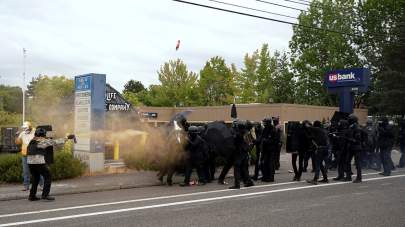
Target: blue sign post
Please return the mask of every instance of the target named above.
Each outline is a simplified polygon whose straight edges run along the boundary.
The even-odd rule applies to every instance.
[[[104,101],[106,85],[106,74],[86,74],[75,77],[75,122],[74,126],[76,135],[78,139],[77,144],[75,144],[74,155],[83,161],[87,164],[91,172],[100,171],[104,169],[104,142],[101,137],[98,137],[95,132],[104,129],[105,121],[105,103]]]
[[[369,84],[370,76],[370,70],[363,68],[354,68],[350,69],[346,69],[336,70],[329,72],[325,75],[324,83],[329,93],[334,93],[339,95],[339,106],[340,112],[353,113],[354,99],[354,95],[359,93],[366,92]]]

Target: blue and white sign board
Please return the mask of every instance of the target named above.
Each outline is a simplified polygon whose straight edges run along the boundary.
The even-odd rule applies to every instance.
[[[340,112],[353,113],[354,99],[354,94],[361,92],[366,92],[370,81],[370,70],[366,68],[353,68],[349,69],[345,69],[335,70],[327,73],[324,78],[324,84],[327,89],[329,93],[335,93],[339,94],[339,106]]]
[[[83,161],[87,164],[91,172],[100,171],[104,169],[104,141],[100,137],[96,135],[96,132],[104,129],[105,122],[105,109],[104,98],[106,83],[106,75],[102,74],[86,74],[75,77],[75,121],[74,126],[75,130],[75,134],[78,139],[74,149],[74,155]]]

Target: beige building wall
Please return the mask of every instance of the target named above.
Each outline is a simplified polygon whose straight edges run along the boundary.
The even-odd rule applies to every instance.
[[[313,106],[311,105],[285,104],[238,104],[237,107],[238,118],[241,119],[256,121],[260,121],[264,118],[278,116],[280,117],[280,122],[296,121],[311,120],[309,121],[322,120],[327,120],[332,118],[334,112],[338,111],[338,107]],[[193,107],[140,107],[139,112],[154,112],[158,113],[158,118],[149,121],[167,122],[176,113],[191,109],[192,113],[188,117],[188,121],[193,122],[208,122],[218,120],[222,120],[230,123],[232,120],[230,116],[231,106],[215,106]],[[361,124],[365,124],[368,114],[368,109],[355,109],[354,113],[358,116]]]

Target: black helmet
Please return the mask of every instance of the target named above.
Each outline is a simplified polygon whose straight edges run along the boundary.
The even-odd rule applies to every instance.
[[[314,121],[313,126],[318,128],[322,128],[322,124],[319,120],[315,120],[317,121]]]
[[[266,128],[267,127],[272,125],[272,118],[268,117],[267,117],[263,119],[263,124]]]
[[[247,130],[251,130],[253,127],[253,123],[251,121],[247,120],[246,123],[246,128]]]
[[[368,119],[366,123],[367,126],[372,126],[373,125],[373,121],[370,119]]]
[[[343,119],[339,120],[338,124],[338,128],[341,129],[346,129],[347,128],[349,124],[347,120]]]
[[[243,120],[239,120],[238,119],[237,124],[238,129],[246,129],[247,127],[247,121]]]
[[[196,126],[191,126],[188,128],[188,132],[191,134],[198,134],[199,132],[198,127]]]
[[[279,117],[274,117],[272,118],[274,126],[277,126],[279,123]]]
[[[205,126],[198,126],[198,133],[200,134],[204,132],[205,130]]]
[[[34,134],[35,137],[46,137],[46,130],[43,128],[37,128]]]
[[[355,123],[358,123],[358,117],[353,114],[350,114],[348,118],[349,124],[351,125]]]
[[[305,128],[308,128],[312,126],[311,122],[307,120],[305,120],[302,122],[302,126]]]

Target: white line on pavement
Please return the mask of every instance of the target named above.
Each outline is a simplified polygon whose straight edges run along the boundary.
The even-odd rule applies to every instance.
[[[148,198],[129,200],[113,202],[84,205],[79,206],[65,207],[52,209],[33,211],[24,212],[7,214],[0,215],[0,218],[18,216],[34,214],[45,213],[55,212],[62,211],[80,209],[98,207],[104,206],[124,204],[130,203],[150,201],[156,200],[176,198],[190,196],[209,194],[213,193],[228,192],[233,190],[227,189],[222,189],[220,190],[216,190],[200,192],[180,194],[178,195],[163,196]],[[295,184],[306,181],[301,181],[299,182],[296,181],[292,182],[288,182],[273,184],[259,185],[251,187],[245,188],[240,188],[243,190],[259,188],[270,187],[280,186],[284,185]],[[365,173],[367,174],[362,174],[362,176],[375,175],[379,173]],[[395,172],[397,171],[392,171]]]
[[[207,198],[203,199],[191,200],[177,202],[167,203],[145,206],[129,208],[112,210],[98,212],[88,213],[73,215],[63,216],[50,218],[38,219],[25,221],[0,224],[0,227],[22,225],[38,223],[55,221],[62,220],[71,219],[109,214],[141,210],[173,206],[211,201],[215,201],[235,198],[246,197],[257,195],[263,195],[272,193],[299,190],[311,188],[325,187],[337,185],[348,184],[352,182],[337,182],[337,183],[314,185],[281,189],[271,190],[258,192],[254,192],[242,194]],[[362,180],[365,181],[373,181],[404,177],[405,173],[401,175],[389,176],[383,177],[373,178]]]

